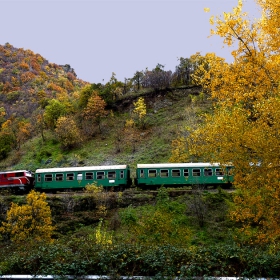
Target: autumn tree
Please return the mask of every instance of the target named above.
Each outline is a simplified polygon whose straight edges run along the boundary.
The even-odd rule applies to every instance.
[[[2,125],[2,132],[6,133],[7,134],[12,134],[14,140],[16,141],[13,141],[13,148],[19,149],[24,142],[31,137],[31,126],[30,122],[24,119],[14,118],[16,117],[11,117],[11,118],[5,121]]]
[[[142,128],[146,127],[145,126],[145,118],[147,113],[146,104],[144,98],[140,97],[137,101],[132,104],[134,104],[134,108],[133,113],[136,123]]]
[[[46,201],[46,193],[38,193],[33,190],[26,196],[27,203],[21,206],[15,203],[12,203],[10,208],[7,213],[7,217],[5,222],[2,222],[2,226],[0,227],[0,231],[2,235],[7,236],[14,242],[18,243],[25,242],[31,238],[39,241],[43,240],[49,242],[52,240],[51,237],[55,228],[52,224],[51,211]]]
[[[240,0],[232,12],[224,13],[222,17],[211,17],[210,22],[214,27],[211,33],[222,37],[225,44],[236,49],[232,52],[234,62],[229,64],[214,54],[208,54],[204,57],[208,67],[199,67],[199,71],[193,77],[211,94],[211,98],[216,102],[213,114],[205,116],[205,123],[188,138],[186,146],[189,154],[197,158],[212,161],[218,161],[224,164],[231,162],[235,167],[234,184],[237,190],[234,200],[235,206],[231,213],[231,217],[242,224],[241,232],[245,241],[249,243],[272,244],[276,245],[280,238],[280,189],[279,180],[280,136],[279,138],[280,125],[279,121],[280,111],[279,79],[280,67],[280,39],[278,35],[280,24],[279,14],[280,10],[280,0],[256,1],[262,12],[261,17],[253,22],[249,20],[246,13],[242,12],[242,1]]]
[[[100,97],[97,91],[94,91],[89,99],[86,107],[83,112],[84,118],[89,121],[98,125],[100,133],[101,131],[101,126],[100,126],[102,118],[106,116],[107,114],[106,110],[105,109],[106,104],[104,100]]]
[[[78,128],[73,118],[71,117],[60,117],[57,121],[55,131],[58,139],[61,144],[63,149],[69,149],[81,143],[81,133]]]
[[[64,116],[66,113],[66,108],[64,104],[59,101],[55,99],[53,99],[49,101],[47,106],[45,107],[44,118],[44,119],[46,123],[49,128],[53,129],[56,127],[56,123],[59,117]]]

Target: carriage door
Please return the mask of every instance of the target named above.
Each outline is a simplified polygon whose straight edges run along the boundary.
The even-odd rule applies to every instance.
[[[83,173],[78,173],[77,176],[77,180],[79,184],[80,185],[83,179]]]

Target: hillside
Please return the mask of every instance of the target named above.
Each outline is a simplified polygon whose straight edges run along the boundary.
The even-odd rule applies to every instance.
[[[147,162],[167,162],[171,154],[171,142],[183,132],[185,126],[195,126],[199,118],[199,114],[210,106],[200,93],[200,87],[190,85],[184,86],[171,86],[171,73],[163,71],[159,66],[154,71],[143,74],[142,81],[143,86],[139,86],[139,76],[136,84],[131,78],[130,83],[124,84],[116,80],[113,75],[110,81],[104,85],[98,84],[89,85],[87,82],[77,79],[74,70],[68,65],[61,66],[49,62],[40,55],[28,50],[18,49],[8,44],[0,47],[0,107],[1,113],[0,124],[2,128],[0,132],[0,169],[28,169],[33,170],[44,167],[97,165],[119,164],[124,163],[130,164],[133,170],[136,163]],[[143,126],[138,123],[137,117],[133,112],[136,101],[143,97],[147,109]],[[60,117],[64,118],[66,123],[71,123],[72,127],[62,128],[65,137],[61,139],[61,131],[57,132],[57,122]],[[97,91],[98,99],[95,104],[102,104],[89,108],[90,100]],[[76,130],[75,139],[69,144],[63,144],[65,139],[72,137],[74,126]],[[126,123],[132,119],[135,127],[127,128]]]
[[[0,108],[4,109],[6,119],[16,116],[23,118],[31,118],[36,111],[40,106],[40,102],[44,102],[42,99],[54,98],[52,97],[60,98],[61,95],[66,95],[70,96],[77,90],[84,86],[86,82],[76,78],[76,74],[73,68],[69,65],[58,65],[54,63],[51,63],[39,54],[35,54],[30,50],[18,49],[7,43],[3,46],[0,45]]]

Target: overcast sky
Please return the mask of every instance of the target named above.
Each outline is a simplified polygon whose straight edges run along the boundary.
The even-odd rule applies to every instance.
[[[0,0],[0,8],[1,12],[0,21],[0,45],[8,42],[17,48],[29,49],[41,55],[50,62],[62,65],[70,64],[79,78],[92,83],[107,83],[114,71],[118,80],[122,81],[126,78],[131,78],[136,71],[141,71],[147,68],[151,70],[159,63],[165,66],[165,70],[174,71],[180,57],[188,57],[197,52],[204,54],[208,52],[214,52],[218,55],[224,57],[230,62],[230,50],[224,47],[220,38],[208,38],[210,31],[209,17],[231,11],[233,6],[236,6],[238,0],[121,0],[17,0]],[[246,0],[243,10],[248,12],[251,18],[258,16],[254,0]],[[205,7],[211,8],[209,13],[204,12]]]

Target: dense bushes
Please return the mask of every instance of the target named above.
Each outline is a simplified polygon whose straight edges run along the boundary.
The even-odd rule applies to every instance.
[[[86,195],[79,195],[49,196],[48,201],[50,205],[57,230],[52,243],[36,242],[31,238],[19,244],[8,240],[0,242],[0,255],[6,257],[0,259],[0,275],[15,274],[50,275],[64,276],[69,275],[79,276],[86,275],[109,275],[113,279],[119,279],[120,275],[132,276],[140,275],[155,279],[169,278],[177,276],[181,279],[206,276],[267,277],[277,277],[280,269],[280,251],[275,247],[260,247],[242,245],[242,239],[236,239],[235,231],[239,227],[228,220],[226,213],[232,198],[230,194],[220,190],[215,193],[193,191],[192,195],[182,196],[176,199],[170,198],[167,189],[161,187],[156,198],[152,198],[141,194],[146,200],[141,202],[142,206],[136,206],[140,201],[138,192],[127,191],[120,194],[113,192],[90,192]],[[0,202],[2,219],[9,203],[17,199],[19,204],[24,204],[24,198],[17,196],[10,197],[6,196]],[[201,217],[197,217],[194,205],[205,208],[204,221],[203,225],[199,222]]]
[[[213,245],[203,248],[194,247],[188,248],[175,247],[167,245],[163,246],[151,246],[125,245],[103,246],[96,244],[89,238],[83,239],[72,239],[68,242],[57,242],[48,245],[44,244],[33,244],[29,250],[20,250],[24,248],[1,248],[1,253],[5,253],[7,257],[0,261],[0,270],[1,274],[64,275],[73,275],[77,276],[86,275],[109,275],[114,276],[119,275],[168,276],[178,276],[182,277],[205,276],[213,276],[260,277],[275,277],[279,276],[280,263],[280,253],[272,254],[262,248],[252,247],[239,247],[234,244],[228,245]]]

